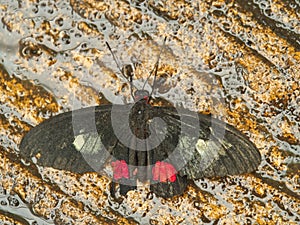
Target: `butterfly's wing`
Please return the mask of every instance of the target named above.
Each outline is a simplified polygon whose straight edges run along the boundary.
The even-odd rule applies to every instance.
[[[157,182],[150,185],[150,187],[151,191],[155,193],[158,196],[165,198],[170,198],[177,195],[181,195],[186,189],[188,183],[187,180],[187,176],[182,176],[178,174],[176,176],[176,181],[174,182],[166,181],[168,182]]]
[[[203,177],[222,177],[228,175],[234,175],[248,173],[256,170],[261,161],[261,155],[256,147],[248,138],[235,128],[218,120],[210,118],[211,122],[215,125],[210,128],[210,135],[209,139],[201,139],[197,142],[193,157],[189,162],[182,172],[183,173],[188,175],[188,177],[195,179]],[[207,120],[201,114],[200,116],[200,121]],[[224,129],[224,131],[218,132]]]
[[[184,122],[172,111],[166,111],[165,114],[167,114],[166,119],[171,121],[175,124],[182,124],[179,126],[185,126],[193,127],[198,131],[197,136],[188,134],[189,135],[181,134],[179,141],[178,152],[177,162],[182,159],[184,166],[180,170],[180,175],[186,175],[190,179],[196,179],[204,177],[222,177],[228,175],[233,175],[246,173],[254,171],[257,168],[261,161],[261,157],[259,152],[255,145],[242,133],[232,126],[208,115],[200,114],[193,114],[187,113],[186,116],[191,117]],[[197,119],[199,123],[195,123]]]
[[[194,128],[190,129],[190,124],[198,123],[200,121],[194,117],[187,117],[188,114],[193,112],[184,110],[185,112],[178,113],[176,109],[172,107],[152,107],[152,118],[159,118],[164,122],[156,124],[153,129],[160,144],[154,148],[150,142],[148,149],[152,149],[151,159],[151,163],[153,168],[157,162],[165,162],[171,165],[175,168],[177,172],[174,181],[166,180],[168,181],[162,182],[155,180],[152,176],[151,182],[150,189],[157,195],[161,197],[166,198],[172,197],[176,195],[180,195],[186,190],[187,182],[187,176],[184,174],[180,174],[179,171],[183,165],[181,163],[184,158],[181,149],[185,148],[188,149],[193,149],[196,143],[193,133],[195,129]],[[189,125],[181,127],[181,120],[185,121]],[[166,126],[166,131],[164,134],[162,131],[163,129],[159,126]],[[188,112],[186,116],[186,112]],[[153,177],[153,171],[152,174]]]
[[[105,162],[109,157],[109,152],[106,147],[102,144],[101,138],[104,132],[110,132],[110,117],[111,105],[103,106],[90,107],[83,109],[63,113],[46,120],[32,129],[25,135],[20,144],[20,154],[22,158],[32,161],[36,161],[37,164],[43,166],[52,167],[58,169],[68,170],[77,173],[82,173],[95,171],[99,171]],[[117,141],[109,139],[106,143],[111,144]]]
[[[214,118],[209,115],[199,114],[186,110],[177,111],[171,108],[154,108],[155,114],[164,120],[169,128],[169,132],[166,137],[159,147],[155,149],[154,160],[160,161],[164,160],[170,163],[176,167],[177,173],[175,182],[159,182],[151,184],[151,190],[161,197],[170,197],[183,193],[187,184],[187,179],[198,179],[204,177],[222,177],[228,175],[242,174],[254,171],[260,163],[261,159],[260,153],[252,142],[243,134],[232,126],[219,120]]]
[[[254,144],[243,134],[238,130],[232,126],[219,120],[203,115],[199,115],[200,127],[203,122],[204,128],[207,126],[205,121],[210,120],[209,139],[199,139],[196,145],[194,157],[189,162],[182,172],[190,177],[195,179],[203,177],[222,177],[228,175],[234,175],[248,173],[256,170],[261,161],[261,157],[260,153]]]

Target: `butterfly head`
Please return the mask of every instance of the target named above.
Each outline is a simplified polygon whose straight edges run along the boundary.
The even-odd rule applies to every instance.
[[[147,102],[148,103],[150,99],[150,95],[148,91],[146,90],[136,90],[134,93],[134,101],[137,102],[142,100]]]
[[[164,48],[166,40],[166,36],[164,39],[163,46],[160,51],[158,55],[157,60],[154,66],[154,67],[148,76],[142,88],[142,90],[138,90],[133,93],[133,89],[135,89],[136,88],[133,83],[134,70],[132,66],[131,65],[127,65],[125,66],[121,69],[119,62],[119,61],[113,52],[108,43],[107,41],[106,44],[113,57],[116,64],[123,77],[126,78],[130,85],[131,91],[131,95],[133,98],[135,102],[143,101],[144,102],[149,103],[152,94],[155,86],[156,79],[159,63],[159,61],[162,51]],[[152,90],[151,94],[147,91],[143,89],[151,76],[155,76],[154,77],[152,85]]]

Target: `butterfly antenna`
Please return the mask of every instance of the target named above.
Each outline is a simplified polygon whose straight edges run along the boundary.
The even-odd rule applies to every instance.
[[[152,75],[154,71],[154,78],[152,86],[152,90],[149,96],[151,99],[152,93],[153,95],[154,88],[156,81],[157,74],[159,63],[160,58],[162,51],[163,50],[165,46],[166,40],[167,37],[164,38],[164,39],[162,48],[161,48],[157,58],[157,60],[154,66],[149,75],[144,83],[143,88],[142,86],[142,90],[144,89],[146,84],[151,76],[152,76]]]
[[[131,75],[129,79],[126,75],[125,77],[125,75],[122,69],[121,69],[119,61],[115,54],[113,52],[109,44],[107,43],[109,42],[105,42],[108,48],[111,53],[119,71],[125,79],[129,82],[130,86],[131,95],[134,100],[133,89],[133,85],[134,87],[132,80],[132,78]]]

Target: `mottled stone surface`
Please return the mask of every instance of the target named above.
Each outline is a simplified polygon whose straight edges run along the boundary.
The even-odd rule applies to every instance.
[[[7,224],[245,224],[299,224],[300,220],[300,145],[300,113],[299,109],[300,51],[300,4],[296,1],[224,1],[60,1],[0,1],[1,22],[0,34],[0,222]],[[124,103],[131,101],[129,86],[119,73],[105,42],[109,43],[122,63],[127,63],[134,58],[140,61],[136,84],[139,88],[154,65],[163,40],[167,36],[166,47],[162,54],[157,88],[154,95],[198,112],[212,112],[247,135],[259,149],[263,159],[256,173],[217,179],[203,179],[189,185],[185,195],[166,200],[152,195],[147,187],[140,187],[138,191],[129,191],[128,196],[117,201],[111,198],[109,191],[110,180],[104,176],[92,173],[80,175],[48,168],[37,168],[33,165],[25,166],[18,156],[18,146],[22,137],[31,127],[56,114],[69,110],[107,102]]]

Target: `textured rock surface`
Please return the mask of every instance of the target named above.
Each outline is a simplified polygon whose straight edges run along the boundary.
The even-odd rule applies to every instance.
[[[300,224],[300,179],[299,175],[300,159],[300,119],[299,115],[300,45],[299,31],[300,4],[296,1],[259,1],[247,1],[203,1],[199,2],[179,1],[103,1],[2,1],[0,5],[1,22],[0,31],[0,155],[0,222],[7,224],[188,224]],[[256,173],[219,179],[201,179],[190,185],[184,195],[167,200],[156,197],[145,187],[129,192],[128,196],[117,201],[109,195],[109,179],[93,173],[80,176],[69,172],[23,165],[18,155],[18,146],[23,135],[33,126],[57,113],[90,105],[106,103],[106,97],[110,102],[125,103],[130,101],[130,89],[120,75],[104,42],[108,41],[122,63],[130,63],[130,57],[138,59],[141,65],[137,70],[137,86],[141,86],[155,62],[164,36],[168,37],[165,51],[162,55],[156,95],[195,111],[214,113],[246,134],[258,147],[263,158],[261,165]]]

